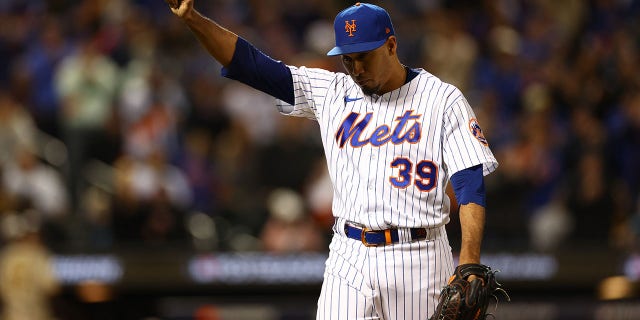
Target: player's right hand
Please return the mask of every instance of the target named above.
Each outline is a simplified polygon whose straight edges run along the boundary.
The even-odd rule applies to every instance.
[[[165,1],[169,6],[172,12],[177,16],[183,18],[188,12],[192,10],[194,0],[165,0]]]

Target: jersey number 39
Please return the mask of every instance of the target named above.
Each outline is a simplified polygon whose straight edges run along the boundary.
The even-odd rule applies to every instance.
[[[390,163],[390,167],[399,169],[398,175],[389,177],[390,183],[394,186],[402,189],[407,188],[410,184],[414,184],[420,191],[427,192],[433,189],[437,183],[437,168],[436,164],[428,160],[421,160],[415,167],[415,178],[412,176],[413,172],[413,164],[409,159],[402,157],[396,158]]]

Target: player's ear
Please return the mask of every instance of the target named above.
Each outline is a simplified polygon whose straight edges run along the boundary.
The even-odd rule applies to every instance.
[[[395,36],[390,36],[385,43],[385,45],[388,51],[389,55],[394,55],[396,54],[397,46],[397,40]]]

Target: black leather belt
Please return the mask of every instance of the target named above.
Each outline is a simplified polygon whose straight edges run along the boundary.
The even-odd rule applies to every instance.
[[[395,228],[383,230],[372,230],[365,227],[361,228],[347,223],[345,225],[345,233],[349,238],[361,241],[366,246],[381,246],[400,242],[398,230]],[[427,239],[427,229],[423,228],[409,228],[409,233],[411,237],[411,241],[422,240]]]

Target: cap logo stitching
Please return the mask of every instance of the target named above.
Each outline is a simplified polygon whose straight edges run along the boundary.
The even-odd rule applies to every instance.
[[[355,35],[352,33],[356,32],[356,20],[351,20],[351,24],[347,19],[345,22],[345,30],[349,37],[353,37]]]

